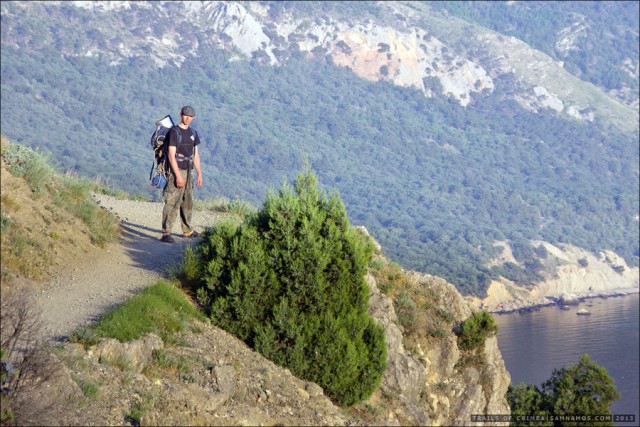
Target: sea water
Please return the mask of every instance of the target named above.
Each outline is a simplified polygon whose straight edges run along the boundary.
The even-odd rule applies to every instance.
[[[638,425],[640,411],[639,338],[639,296],[637,293],[626,296],[588,299],[575,306],[571,306],[569,310],[563,310],[558,306],[544,307],[536,311],[523,313],[493,314],[499,327],[498,343],[513,385],[522,382],[539,386],[551,376],[553,370],[576,364],[586,352],[594,362],[605,368],[614,379],[621,398],[610,406],[612,414],[635,414],[635,424],[615,423],[619,425]],[[579,309],[587,309],[591,315],[576,315]]]

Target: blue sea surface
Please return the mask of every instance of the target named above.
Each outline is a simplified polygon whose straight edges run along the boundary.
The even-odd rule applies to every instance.
[[[539,386],[551,376],[553,370],[578,363],[581,356],[586,353],[594,361],[605,368],[614,379],[618,390],[622,397],[611,405],[611,414],[635,414],[635,424],[615,423],[619,425],[640,425],[640,359],[639,355],[640,339],[639,295],[635,293],[627,296],[589,299],[584,301],[568,310],[562,310],[559,306],[545,307],[537,311],[523,313],[493,314],[499,327],[498,343],[513,385],[522,382]],[[581,309],[587,309],[591,314],[587,316],[575,314]]]

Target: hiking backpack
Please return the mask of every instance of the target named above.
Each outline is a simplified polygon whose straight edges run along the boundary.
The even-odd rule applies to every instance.
[[[164,144],[169,132],[175,125],[170,115],[168,115],[156,122],[156,129],[151,138],[151,146],[154,152],[153,161],[150,174],[151,185],[158,189],[164,189],[167,182],[168,174],[170,170],[170,166],[168,160],[168,144]]]
[[[171,169],[168,159],[168,135],[170,130],[177,126],[173,121],[169,114],[156,122],[156,129],[151,138],[151,146],[154,151],[154,156],[150,174],[151,185],[158,189],[164,189]],[[177,145],[181,145],[181,132],[177,130]],[[193,137],[197,137],[196,131],[192,128],[190,128]],[[193,156],[188,158],[190,163],[189,168],[190,172]]]

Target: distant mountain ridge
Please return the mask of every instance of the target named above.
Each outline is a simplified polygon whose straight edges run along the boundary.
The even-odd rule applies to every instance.
[[[10,26],[3,33],[13,36],[3,38],[3,44],[25,44],[33,48],[54,42],[65,56],[107,57],[114,66],[131,57],[149,57],[158,68],[170,64],[179,67],[187,58],[205,54],[211,49],[224,49],[235,53],[237,59],[255,59],[264,64],[281,65],[291,56],[302,53],[326,59],[372,81],[388,81],[400,86],[416,88],[427,96],[442,95],[451,97],[466,107],[480,91],[494,92],[496,76],[513,75],[518,83],[509,88],[509,96],[525,108],[535,112],[544,108],[584,121],[593,121],[598,117],[624,128],[637,127],[638,95],[629,101],[633,107],[628,107],[568,73],[562,64],[513,37],[507,37],[430,8],[428,4],[408,2],[367,2],[363,5],[349,5],[363,16],[344,16],[340,9],[329,6],[327,15],[317,15],[316,10],[293,4],[278,5],[270,2],[230,2],[210,1],[175,4],[171,2],[72,2],[51,2],[50,10],[59,9],[73,16],[73,8],[86,9],[99,19],[98,24],[72,45],[66,44],[70,37],[63,26],[52,40],[22,34],[25,38],[11,42],[15,32],[8,12],[2,26]],[[586,28],[582,19],[576,16],[576,23],[557,34],[559,52],[575,49],[573,42]],[[638,62],[631,58],[623,67],[638,78]],[[28,3],[14,2],[28,13],[35,11]]]
[[[583,51],[590,30],[604,31],[576,14],[575,28],[561,21],[551,33],[559,52],[544,53],[517,39],[452,16],[456,3],[392,2],[2,2],[2,131],[19,143],[49,151],[60,168],[102,179],[129,192],[160,198],[148,185],[149,139],[154,121],[188,103],[197,107],[195,126],[203,137],[204,196],[225,196],[260,203],[266,192],[297,171],[308,156],[323,185],[339,190],[354,223],[365,225],[391,256],[405,267],[446,278],[465,293],[482,295],[494,279],[502,278],[530,287],[552,272],[554,262],[541,258],[538,241],[560,246],[565,243],[597,253],[608,249],[623,257],[630,268],[638,266],[638,112],[628,95],[614,99],[611,87],[602,90],[567,72],[571,52]],[[494,243],[504,241],[514,250],[515,262],[495,264],[505,247]],[[626,71],[638,75],[632,47],[621,46],[620,57],[630,56]],[[517,7],[542,7],[536,2],[516,2]],[[554,2],[558,16],[574,16]]]

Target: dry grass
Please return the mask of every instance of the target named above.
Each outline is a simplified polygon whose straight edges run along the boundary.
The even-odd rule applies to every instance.
[[[1,269],[2,281],[5,285],[15,277],[22,276],[38,280],[45,277],[54,264],[64,265],[66,254],[94,245],[103,246],[117,237],[119,233],[118,222],[114,216],[100,208],[91,198],[91,192],[100,189],[99,184],[80,178],[56,173],[49,164],[46,156],[22,146],[10,143],[2,136],[1,189],[0,201],[1,213]]]
[[[441,338],[451,334],[456,320],[454,314],[450,312],[442,301],[437,283],[440,279],[434,278],[431,282],[423,276],[419,283],[415,276],[409,275],[396,263],[390,262],[381,256],[376,256],[369,271],[373,274],[380,291],[392,299],[399,323],[403,326],[406,341],[411,342],[419,339],[430,338]]]

